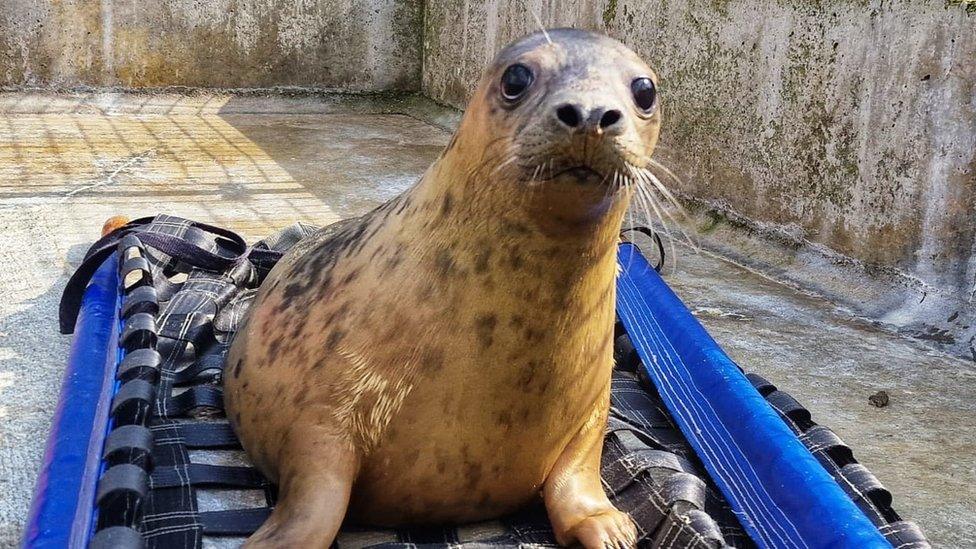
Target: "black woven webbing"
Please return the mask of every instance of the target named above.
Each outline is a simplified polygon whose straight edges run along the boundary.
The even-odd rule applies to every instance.
[[[119,375],[140,383],[128,387],[118,409],[149,429],[150,437],[132,431],[115,438],[120,443],[152,439],[152,448],[117,448],[105,459],[132,461],[110,479],[100,523],[108,547],[131,541],[112,525],[136,528],[150,548],[201,547],[205,536],[248,536],[266,519],[275,501],[275,489],[245,462],[236,437],[223,417],[220,377],[228,347],[262,278],[285,250],[315,229],[298,225],[245,251],[240,249],[240,240],[223,231],[165,215],[141,222],[109,241],[140,247],[139,259],[123,258],[123,279],[128,271],[141,273],[141,280],[126,291],[127,362]],[[691,548],[753,546],[674,423],[643,371],[627,335],[619,325],[614,348],[617,367],[613,377],[611,411],[604,447],[602,470],[605,487],[615,504],[634,518],[644,546]],[[753,382],[896,546],[927,547],[923,537],[913,524],[901,521],[890,507],[890,497],[872,476],[855,462],[849,450],[830,432],[812,422],[807,411],[794,400],[754,375]],[[381,530],[343,526],[336,545],[411,547],[419,545],[443,547],[466,543],[506,546],[525,544],[555,545],[543,508],[537,506],[503,519],[477,525]],[[239,500],[212,496],[230,492],[255,494],[244,509]],[[172,256],[174,252],[205,257]]]

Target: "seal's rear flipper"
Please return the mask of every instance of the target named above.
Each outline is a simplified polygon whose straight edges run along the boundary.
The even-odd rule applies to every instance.
[[[295,547],[326,549],[331,546],[343,521],[359,465],[359,459],[351,445],[335,436],[327,436],[296,441],[293,437],[281,450],[291,454],[291,458],[279,462],[289,466],[289,470],[280,472],[279,499],[271,516],[247,541],[244,546],[248,548],[272,548]],[[308,431],[302,430],[303,435],[307,437]]]

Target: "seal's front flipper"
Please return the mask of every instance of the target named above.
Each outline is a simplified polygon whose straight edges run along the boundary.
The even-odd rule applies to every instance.
[[[283,445],[281,451],[291,453],[290,459],[279,459],[279,463],[285,464],[290,468],[279,473],[279,499],[271,516],[243,545],[248,548],[327,548],[331,546],[344,518],[359,465],[358,455],[349,443],[334,436],[317,437],[303,431],[300,435],[289,436],[289,442]],[[297,429],[290,431],[295,434]]]
[[[603,439],[603,430],[607,420],[606,398],[597,408],[559,457],[544,484],[543,493],[548,515],[558,542],[564,546],[578,544],[588,549],[635,547],[637,542],[637,530],[631,519],[613,506],[603,490],[600,473],[600,455]]]
[[[613,547],[619,548],[630,547],[635,547],[637,541],[635,525],[628,515],[611,506],[605,510],[587,517],[580,521],[567,532],[568,537],[574,540],[580,545],[587,549]]]

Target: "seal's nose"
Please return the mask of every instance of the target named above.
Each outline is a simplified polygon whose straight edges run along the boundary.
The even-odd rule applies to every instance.
[[[614,129],[619,123],[623,116],[620,110],[601,107],[593,107],[588,113],[584,113],[584,109],[577,104],[565,103],[556,108],[556,118],[565,126],[572,129],[576,129],[592,133],[600,133]]]
[[[579,106],[567,103],[556,108],[556,115],[557,119],[569,128],[575,128],[579,126],[582,120],[581,110]]]

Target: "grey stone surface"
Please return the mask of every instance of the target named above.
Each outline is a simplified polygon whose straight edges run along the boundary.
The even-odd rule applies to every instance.
[[[67,96],[0,94],[0,223],[6,236],[0,255],[0,433],[0,546],[13,546],[20,536],[57,396],[70,338],[56,334],[57,303],[62,286],[107,217],[118,214],[141,216],[163,211],[230,227],[254,240],[297,220],[322,224],[363,212],[410,185],[448,142],[448,132],[421,120],[449,121],[453,116],[416,99],[309,98],[94,94]],[[823,299],[803,293],[714,255],[677,245],[677,264],[665,277],[741,366],[765,376],[809,407],[815,420],[834,429],[895,494],[896,509],[919,524],[939,547],[972,547],[976,542],[976,434],[976,374],[971,365],[884,330]],[[232,453],[197,453],[200,462],[237,463],[242,457]],[[869,406],[868,397],[883,388],[892,396],[888,408]],[[228,500],[208,491],[200,496],[208,509],[228,506]],[[240,493],[229,502],[243,507],[261,504],[252,493]]]
[[[423,91],[435,100],[462,107],[488,61],[507,42],[544,26],[569,26],[605,31],[632,47],[659,72],[665,123],[658,155],[683,181],[673,183],[685,200],[699,209],[709,230],[725,227],[759,235],[767,248],[749,256],[756,266],[834,296],[868,314],[932,340],[955,353],[976,360],[976,22],[976,12],[955,2],[900,0],[842,0],[831,2],[783,2],[775,0],[547,0],[471,2],[432,0],[425,4]],[[865,290],[881,281],[884,291]]]
[[[352,90],[416,89],[421,65],[419,27],[421,15],[419,0],[210,0],[206,1],[164,0],[145,2],[102,0],[0,0],[0,86],[115,86],[132,87],[186,86],[243,88],[277,86],[295,86]]]

